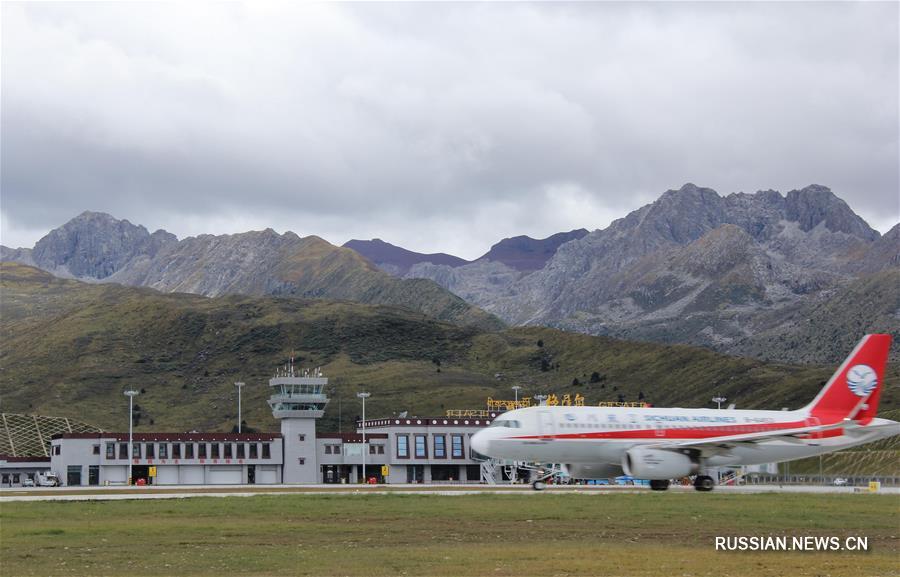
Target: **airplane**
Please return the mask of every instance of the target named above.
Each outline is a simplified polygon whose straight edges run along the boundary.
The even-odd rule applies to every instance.
[[[751,465],[793,460],[840,450],[900,434],[900,423],[876,417],[891,341],[889,334],[869,334],[863,338],[814,399],[804,407],[793,411],[714,409],[604,407],[578,406],[537,406],[513,410],[497,416],[489,426],[471,437],[471,450],[488,457],[534,463],[559,463],[573,479],[606,479],[624,474],[649,481],[652,490],[666,490],[673,479],[697,475],[693,486],[700,491],[711,491],[716,483],[707,471],[713,467]],[[546,487],[542,478],[532,484],[537,491]]]

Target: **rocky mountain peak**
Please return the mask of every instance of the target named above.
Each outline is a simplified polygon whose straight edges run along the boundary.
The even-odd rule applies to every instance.
[[[648,234],[678,244],[685,244],[697,239],[708,231],[725,222],[724,199],[713,189],[698,187],[690,182],[676,190],[668,190],[644,212],[639,226],[644,234]]]
[[[85,211],[62,226],[50,232],[36,243],[32,253],[33,261],[42,268],[81,278],[103,279],[114,273],[136,256],[142,255],[153,256],[164,246],[177,242],[176,236],[160,229],[151,235],[144,226],[134,225],[127,220],[119,220],[106,213]]]
[[[825,227],[832,232],[843,232],[870,241],[874,241],[880,236],[878,232],[874,230],[860,217],[854,213],[850,207],[827,187],[813,184],[802,189],[788,192],[785,203],[786,215],[788,220],[798,222],[802,230],[808,232],[823,222]]]

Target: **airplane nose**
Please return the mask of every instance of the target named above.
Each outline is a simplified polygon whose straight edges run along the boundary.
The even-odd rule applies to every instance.
[[[470,446],[474,451],[483,455],[488,455],[489,447],[489,436],[487,431],[478,431],[470,438]]]

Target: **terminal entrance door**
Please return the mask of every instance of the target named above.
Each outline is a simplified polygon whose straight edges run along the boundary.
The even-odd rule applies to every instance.
[[[423,483],[424,479],[424,465],[407,465],[407,483]]]
[[[248,465],[247,470],[247,484],[256,484],[256,474],[255,465]]]
[[[145,465],[132,465],[132,484],[136,484],[138,479],[144,479],[147,485],[152,484],[153,480],[149,474],[149,466]]]

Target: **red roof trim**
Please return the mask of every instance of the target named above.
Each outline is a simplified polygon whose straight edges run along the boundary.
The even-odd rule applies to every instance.
[[[18,462],[50,462],[50,457],[36,456],[18,456],[0,455],[0,461],[6,461],[11,463]]]
[[[241,442],[264,441],[271,441],[282,438],[281,433],[177,433],[161,432],[157,433],[133,433],[133,442],[148,442],[157,441],[161,442],[200,441]],[[54,435],[52,439],[90,439],[107,440],[111,439],[122,442],[128,442],[128,433],[100,432],[102,433],[66,433]]]

